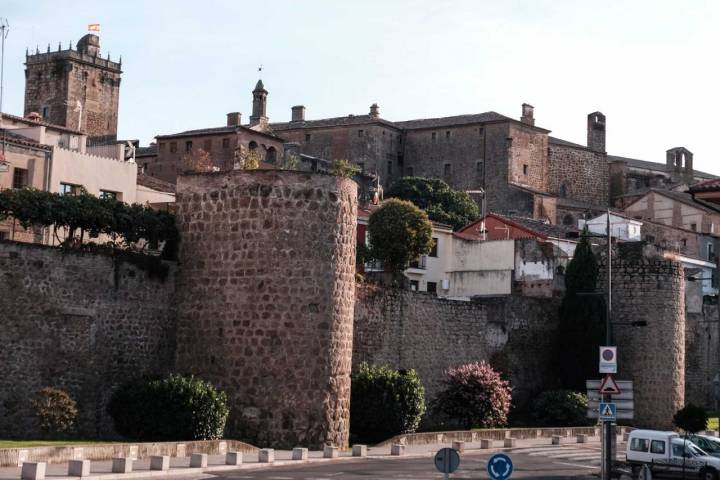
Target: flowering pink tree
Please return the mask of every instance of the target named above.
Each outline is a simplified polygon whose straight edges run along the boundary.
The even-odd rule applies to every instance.
[[[485,360],[462,365],[448,369],[445,381],[445,388],[436,398],[434,407],[450,418],[457,420],[468,429],[475,427],[484,428],[500,427],[506,425],[512,397],[511,388],[508,381],[503,380],[500,375]]]

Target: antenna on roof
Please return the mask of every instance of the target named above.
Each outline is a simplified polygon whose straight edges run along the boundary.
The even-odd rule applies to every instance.
[[[2,120],[3,110],[2,101],[3,97],[4,75],[4,54],[5,40],[9,32],[9,24],[7,18],[0,18],[0,126],[3,126],[2,150],[2,154],[0,159],[0,163],[5,163],[6,132]]]

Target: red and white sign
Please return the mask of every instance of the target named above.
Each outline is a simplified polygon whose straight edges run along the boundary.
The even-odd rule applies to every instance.
[[[599,389],[599,393],[602,395],[618,395],[622,393],[618,385],[612,375],[608,374],[604,378],[601,383]]]

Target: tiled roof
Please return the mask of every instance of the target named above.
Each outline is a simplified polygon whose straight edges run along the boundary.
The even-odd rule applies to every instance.
[[[313,120],[309,120],[290,122],[270,123],[269,126],[273,131],[278,131],[307,128],[362,125],[374,123],[397,128],[395,124],[386,120],[373,117],[369,115],[349,115],[347,116]]]
[[[39,120],[32,120],[28,118],[18,116],[6,113],[1,113],[2,117],[32,125],[43,126],[57,130],[63,131],[79,135],[85,135],[85,133],[81,131],[50,123]]]
[[[271,132],[265,132],[249,128],[246,124],[242,126],[228,126],[204,128],[200,129],[188,130],[172,134],[160,135],[156,136],[157,139],[177,138],[204,135],[235,133],[239,129],[245,129],[257,134],[269,137],[280,141],[284,140]]]
[[[48,145],[41,144],[36,141],[32,139],[16,133],[13,133],[13,129],[4,129],[0,128],[0,142],[4,137],[8,143],[12,143],[17,145],[21,145],[49,151],[53,148]]]
[[[531,232],[535,235],[542,238],[554,238],[563,239],[568,238],[569,234],[576,234],[580,232],[577,228],[560,225],[554,225],[543,221],[519,216],[499,214],[491,212],[486,215],[495,218],[509,225],[522,228]],[[478,236],[468,233],[483,220],[480,218],[460,229],[455,235],[461,238],[476,240]]]
[[[175,185],[173,184],[148,175],[139,173],[137,175],[137,184],[144,186],[151,189],[164,192],[175,193],[176,189]]]
[[[626,207],[626,209],[643,197],[651,192],[659,194],[693,207],[697,208],[706,212],[715,214],[720,213],[720,208],[715,205],[693,197],[692,194],[652,188],[635,201]]]
[[[613,155],[608,155],[608,161],[611,162],[619,161],[624,162],[630,167],[664,172],[667,173],[667,165],[662,163],[648,161]],[[694,177],[709,179],[718,178],[716,175],[710,174],[702,171],[694,170],[693,173]]]
[[[475,114],[470,114],[453,116],[436,118],[421,119],[393,122],[394,125],[403,129],[418,129],[471,124],[498,121],[516,121],[516,120],[492,111]]]
[[[158,151],[157,143],[146,147],[136,147],[135,154],[136,158],[138,157],[153,156],[157,155]]]
[[[561,139],[552,136],[548,136],[548,140],[550,144],[556,144],[556,145],[572,147],[577,148],[587,149],[587,147],[583,145],[578,144]]]
[[[711,191],[716,191],[720,190],[720,178],[715,178],[707,180],[695,184],[690,187],[689,191],[693,193]]]

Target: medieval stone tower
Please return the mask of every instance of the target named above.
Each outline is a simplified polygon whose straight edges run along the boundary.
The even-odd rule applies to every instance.
[[[100,56],[99,36],[87,33],[77,44],[77,48],[73,50],[72,45],[64,51],[59,44],[57,51],[50,51],[50,45],[45,53],[26,54],[26,78],[24,112],[26,116],[32,112],[38,112],[44,121],[85,132],[93,143],[103,143],[115,141],[117,137],[118,105],[121,76],[121,62],[114,62]]]
[[[262,80],[259,79],[253,92],[253,103],[252,114],[250,117],[250,126],[253,127],[258,126],[263,130],[267,128],[268,124],[268,118],[266,113],[267,107],[267,96],[268,92],[264,87]]]

